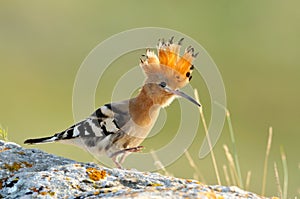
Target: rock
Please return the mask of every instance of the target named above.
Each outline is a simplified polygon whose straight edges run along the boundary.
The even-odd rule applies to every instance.
[[[235,187],[228,187],[216,185],[210,186],[201,183],[195,180],[182,179],[162,175],[157,173],[141,172],[134,170],[111,169],[103,167],[93,163],[83,163],[52,155],[36,149],[25,149],[14,143],[0,141],[0,198],[101,198],[183,198],[264,198],[252,193],[248,192]]]

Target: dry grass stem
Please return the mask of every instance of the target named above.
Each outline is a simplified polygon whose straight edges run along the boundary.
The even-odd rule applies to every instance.
[[[233,184],[237,184],[238,178],[238,176],[234,161],[232,156],[231,153],[230,153],[228,148],[227,145],[223,145],[223,146],[227,160],[229,165],[229,169],[231,176]]]
[[[245,185],[245,189],[248,190],[249,190],[250,186],[251,175],[251,171],[248,171],[247,174]]]
[[[205,181],[204,176],[203,176],[193,160],[189,152],[187,151],[189,150],[185,150],[185,156],[187,159],[190,165],[195,171],[194,177],[196,180],[200,180],[201,182],[205,183]]]
[[[278,193],[278,195],[281,199],[283,197],[282,192],[281,184],[280,183],[279,172],[278,171],[276,162],[274,162],[274,167],[275,177]]]
[[[8,130],[3,128],[2,127],[0,124],[0,139],[5,140],[3,141],[8,141]]]
[[[228,173],[227,166],[225,165],[223,165],[223,170],[225,178],[227,185],[228,186],[230,186],[231,185],[230,180],[229,174]]]
[[[154,151],[152,149],[150,152],[154,160],[154,165],[155,165],[157,169],[159,169],[163,171],[165,175],[170,176],[174,176],[168,172],[165,168],[164,166],[158,158]]]
[[[206,121],[204,115],[202,106],[198,108],[200,109],[199,110],[201,118],[204,128],[206,136],[210,150],[213,164],[217,180],[218,184],[221,185],[221,182],[219,173],[216,160],[213,150],[213,149],[210,138],[208,133],[208,129],[206,123]],[[201,104],[199,98],[198,92],[197,89],[194,89],[194,94],[197,102]]]
[[[225,110],[226,114],[227,122],[229,129],[230,136],[232,144],[232,147],[234,159],[234,163],[236,168],[236,172],[238,176],[237,181],[237,185],[243,188],[243,182],[241,172],[240,166],[239,164],[238,153],[236,149],[236,145],[234,133],[232,124],[229,110],[223,105],[217,102],[215,102],[216,104]]]
[[[282,198],[284,199],[287,199],[288,183],[288,169],[286,157],[285,153],[283,148],[281,148],[281,156],[283,167],[283,175],[284,173],[283,178],[284,178],[283,181],[283,191],[282,194],[283,192],[282,196],[283,194]]]
[[[262,184],[262,190],[261,195],[265,195],[266,183],[267,176],[268,164],[269,155],[271,147],[272,139],[273,130],[272,127],[269,127],[269,134],[267,146],[265,158],[264,163],[263,177]]]
[[[233,152],[237,174],[238,176],[237,181],[238,179],[238,184],[242,189],[243,187],[243,183],[241,173],[238,157],[238,153],[236,149],[236,147],[234,133],[231,120],[230,116],[230,112],[225,107],[226,113],[226,115],[228,123],[229,129],[232,145]]]

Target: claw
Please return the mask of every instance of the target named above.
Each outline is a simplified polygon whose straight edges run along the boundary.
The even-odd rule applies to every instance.
[[[111,155],[110,157],[114,157],[119,155],[120,154],[127,152],[139,152],[145,147],[141,146],[136,146],[138,147],[127,148],[116,152]]]
[[[136,147],[128,148],[114,152],[114,153],[108,157],[111,157],[116,166],[116,167],[121,169],[123,168],[121,164],[124,160],[127,153],[130,152],[139,152],[145,147],[143,146],[138,146]],[[122,153],[123,157],[122,157],[120,162],[118,159],[119,155],[121,155]]]

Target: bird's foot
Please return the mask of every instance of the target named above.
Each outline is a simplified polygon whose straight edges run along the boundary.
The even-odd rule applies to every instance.
[[[116,152],[111,155],[111,157],[114,157],[126,152],[139,152],[145,147],[141,146],[136,146],[138,147],[127,148]]]
[[[120,164],[124,162],[126,156],[131,152],[139,152],[145,147],[141,146],[136,146],[138,147],[133,147],[124,149],[116,152],[111,155],[112,159],[115,164],[117,168],[122,169],[123,169],[122,165]],[[121,160],[119,162],[118,160],[118,156],[120,155],[122,154]]]

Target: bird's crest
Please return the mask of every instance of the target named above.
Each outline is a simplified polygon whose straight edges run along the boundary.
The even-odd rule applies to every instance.
[[[146,50],[146,54],[142,55],[141,60],[141,65],[147,76],[152,74],[159,73],[167,76],[168,77],[171,75],[179,81],[177,82],[181,84],[177,87],[182,87],[188,83],[191,79],[191,74],[194,67],[192,62],[196,57],[199,53],[194,53],[194,49],[190,46],[186,48],[184,54],[181,56],[179,55],[182,41],[183,41],[183,38],[176,43],[173,42],[174,37],[173,37],[167,41],[160,39],[157,47],[158,57],[154,52],[149,49]]]

